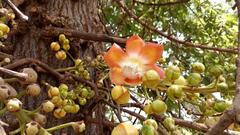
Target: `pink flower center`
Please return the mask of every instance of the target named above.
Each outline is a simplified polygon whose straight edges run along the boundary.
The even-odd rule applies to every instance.
[[[137,58],[129,58],[125,60],[121,63],[122,73],[123,71],[123,76],[124,76],[130,79],[135,79],[142,76],[144,74],[143,65],[139,59]]]

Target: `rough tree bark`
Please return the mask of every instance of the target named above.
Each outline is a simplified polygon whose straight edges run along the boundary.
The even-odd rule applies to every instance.
[[[10,37],[10,41],[13,46],[13,54],[15,61],[22,58],[32,58],[37,59],[45,63],[54,68],[66,67],[74,64],[69,58],[64,61],[60,61],[55,58],[55,55],[49,48],[50,43],[57,40],[57,37],[44,37],[41,33],[44,28],[50,26],[65,28],[69,28],[81,31],[95,33],[104,33],[104,28],[102,24],[98,15],[98,0],[27,0],[23,1],[16,1],[15,4],[19,6],[17,7],[30,18],[29,22],[18,21],[19,25],[19,29],[18,32]],[[80,39],[72,39],[71,43],[71,48],[70,53],[75,57],[85,58],[89,56],[90,57],[94,57],[102,51],[102,43],[96,42],[85,41]],[[24,97],[23,100],[26,108],[33,109],[40,105],[41,101],[46,100],[46,89],[43,89],[42,95],[34,99],[30,97]],[[79,120],[83,118],[79,116],[76,119],[76,115],[67,115],[67,117],[61,120],[55,119],[52,115],[48,115],[48,121],[46,127],[50,127],[55,125],[73,120]],[[88,126],[85,134],[98,134],[96,135],[105,134],[102,126],[92,125]],[[47,79],[48,82],[57,83],[56,78],[53,78],[46,74],[41,74],[40,79]],[[104,117],[104,114],[96,113],[95,114],[97,118]],[[71,129],[64,130],[69,134],[74,134]],[[92,71],[90,75],[94,76],[94,71]],[[102,110],[97,109],[97,111],[102,112]],[[56,133],[54,134],[60,134],[60,132]]]

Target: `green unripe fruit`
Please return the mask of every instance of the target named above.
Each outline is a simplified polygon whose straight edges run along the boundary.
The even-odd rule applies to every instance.
[[[179,85],[187,85],[188,83],[186,79],[182,76],[180,76],[176,81],[175,79],[174,84]]]
[[[81,95],[84,99],[85,98],[89,95],[89,91],[85,88],[84,87],[81,91]]]
[[[39,131],[40,131],[40,127],[38,123],[34,121],[31,122],[26,124],[26,128],[25,131],[26,135],[38,135]]]
[[[30,68],[24,68],[22,72],[22,73],[26,73],[27,75],[27,76],[26,80],[22,81],[23,84],[27,84],[34,83],[37,81],[38,75],[36,71],[34,69]]]
[[[228,86],[227,83],[223,82],[218,84],[217,85],[217,90],[221,92],[226,92],[228,90]]]
[[[59,119],[65,117],[66,113],[64,109],[60,108],[56,108],[58,109],[54,110],[54,114],[53,112],[54,117]]]
[[[83,106],[83,104],[84,106],[87,102],[86,98],[79,98],[79,104]]]
[[[222,66],[218,65],[214,65],[216,66],[212,66],[209,70],[210,75],[217,77],[223,74],[223,70]]]
[[[50,46],[51,50],[54,51],[59,51],[60,50],[60,46],[58,42],[52,42]]]
[[[150,114],[154,113],[153,112],[151,105],[152,104],[146,104],[143,109],[145,113],[149,115]]]
[[[76,113],[80,110],[80,106],[76,104],[74,106],[73,104],[73,109],[72,113]]]
[[[68,91],[69,88],[68,87],[66,84],[60,84],[59,89],[60,92],[67,91]]]
[[[166,103],[158,99],[154,101],[151,103],[151,106],[154,113],[159,114],[165,113],[167,110],[167,105],[165,104]]]
[[[218,102],[215,102],[213,109],[218,112],[224,112],[229,106],[226,102],[222,101]]]
[[[61,50],[62,51],[58,51],[55,55],[56,58],[60,60],[65,60],[67,56],[65,51]]]
[[[60,34],[59,37],[59,41],[62,45],[63,44],[65,39],[66,39],[66,36],[64,34]]]
[[[3,37],[4,35],[3,31],[1,29],[0,31],[0,37]]]
[[[15,98],[8,100],[8,101],[6,105],[7,110],[10,112],[15,112],[19,111],[22,107],[22,102],[16,98]]]
[[[201,75],[198,73],[190,73],[188,77],[187,78],[188,84],[191,86],[199,86],[202,80]]]
[[[34,115],[34,119],[33,117],[34,121],[35,121],[41,125],[42,125],[46,124],[47,120],[46,116],[42,114],[38,113],[37,113],[35,114]]]
[[[144,124],[141,131],[142,135],[155,135],[155,131],[154,127],[150,125],[146,125]]]
[[[202,63],[198,62],[192,64],[192,68],[193,72],[200,73],[204,72],[205,71],[205,67]]]
[[[157,122],[153,119],[148,119],[144,121],[143,124],[153,126],[156,130],[158,127],[158,126]]]
[[[38,96],[40,94],[41,90],[40,86],[39,85],[34,83],[35,84],[32,84],[28,85],[26,89],[27,89],[26,93],[31,96]]]
[[[46,102],[42,103],[42,109],[43,111],[49,113],[47,112],[52,112],[54,110],[55,106],[51,101],[44,101]]]
[[[63,45],[64,45],[68,44],[69,46],[69,42],[70,43],[68,39],[66,39],[63,41]]]
[[[54,96],[53,98],[52,96],[51,102],[57,107],[58,107],[62,106],[63,102],[63,101],[60,96]]]
[[[179,78],[181,74],[180,68],[176,66],[169,66],[165,71],[165,75],[167,79],[173,81]]]
[[[10,32],[10,28],[5,24],[4,23],[0,23],[0,30],[2,31],[4,35],[9,33]]]
[[[81,64],[82,60],[81,59],[77,59],[73,62],[75,62],[75,66],[77,66]]]
[[[64,109],[66,113],[72,113],[74,110],[74,106],[69,104],[66,105],[62,108]]]
[[[173,119],[169,117],[168,117],[164,119],[163,124],[167,129],[171,131],[175,129],[175,123],[174,119]]]
[[[169,98],[169,99],[173,100],[178,99],[182,99],[184,95],[184,93],[182,89],[179,85],[171,85],[167,90],[167,94]]]
[[[63,48],[66,52],[67,51],[70,49],[70,45],[68,44],[63,44]]]
[[[60,94],[60,92],[58,88],[56,87],[50,87],[50,89],[48,91],[48,96],[51,98],[55,96],[59,96]]]
[[[160,77],[157,71],[153,70],[149,70],[144,74],[143,79],[143,84],[149,88],[154,88],[159,84],[160,78]]]

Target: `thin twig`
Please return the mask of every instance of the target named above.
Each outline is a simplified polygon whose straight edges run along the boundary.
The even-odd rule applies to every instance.
[[[22,80],[26,80],[28,76],[26,73],[22,73],[11,70],[1,67],[0,68],[0,72],[1,72],[8,75],[15,77]]]
[[[12,0],[5,0],[6,3],[10,6],[20,19],[25,20],[23,21],[28,21],[29,17],[22,13],[11,1]]]
[[[150,6],[172,6],[173,5],[186,3],[190,1],[191,0],[180,0],[171,2],[157,3],[148,3],[136,0],[133,1],[136,2],[136,3]]]

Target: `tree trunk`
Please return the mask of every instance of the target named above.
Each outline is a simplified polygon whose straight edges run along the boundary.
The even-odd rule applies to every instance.
[[[50,46],[51,42],[56,41],[59,37],[44,37],[41,33],[43,29],[49,26],[52,26],[64,28],[68,28],[86,32],[95,33],[104,33],[104,28],[102,24],[98,15],[98,0],[26,0],[22,3],[14,3],[19,4],[18,8],[30,18],[29,22],[23,22],[19,21],[19,29],[18,34],[12,35],[10,38],[11,42],[14,46],[13,55],[16,61],[23,58],[32,58],[37,59],[45,63],[54,68],[73,66],[73,62],[68,58],[64,61],[57,60],[55,57],[55,53],[50,50]],[[93,58],[102,51],[102,43],[96,42],[85,41],[80,39],[73,39],[69,38],[71,39],[70,43],[71,47],[70,53],[76,58],[78,57],[83,58],[89,57]],[[43,89],[42,95],[36,98],[29,97],[25,97],[22,99],[26,108],[33,109],[40,105],[42,101],[47,99],[47,93],[46,89]],[[85,117],[75,117],[78,115],[68,115],[64,118],[59,120],[53,117],[51,113],[46,116],[48,121],[45,127],[51,127],[55,125],[73,120],[75,121],[83,119]],[[103,127],[99,125],[87,125],[87,129],[85,133],[90,135],[97,134],[95,135],[107,134],[103,132]],[[58,81],[54,78],[46,74],[42,74],[39,79],[46,79],[46,81],[57,85]],[[100,114],[99,112],[103,113],[99,106],[98,112],[95,113],[97,118],[104,117],[104,114]],[[64,130],[69,135],[74,134],[71,128]],[[91,75],[94,76],[94,71],[92,70]],[[60,134],[60,132],[55,132],[55,134]],[[94,114],[90,114],[91,116]]]

